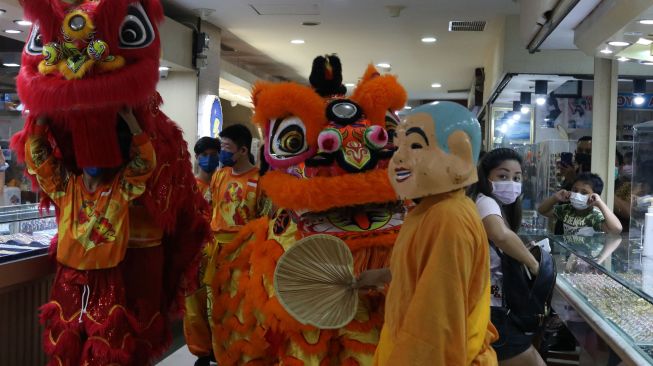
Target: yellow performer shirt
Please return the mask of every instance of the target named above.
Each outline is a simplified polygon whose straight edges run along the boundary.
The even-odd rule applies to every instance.
[[[423,366],[497,365],[496,356],[490,344],[497,339],[497,331],[490,322],[490,285],[488,240],[473,202],[465,196],[463,190],[425,198],[408,214],[400,232],[392,254],[390,267],[392,279],[386,300],[385,322],[375,357],[374,365],[383,366],[399,365],[406,366]]]
[[[211,228],[216,233],[228,233],[235,234],[239,229],[257,216],[257,205],[259,172],[256,167],[242,174],[234,175],[231,167],[225,167],[214,173],[210,186],[212,202],[212,215]]]

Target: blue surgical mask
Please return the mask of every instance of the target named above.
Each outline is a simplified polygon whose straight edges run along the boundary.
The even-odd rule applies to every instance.
[[[217,168],[220,162],[220,156],[214,154],[212,155],[199,156],[198,161],[199,166],[201,169],[207,173],[211,173],[215,171]]]
[[[236,162],[234,161],[233,156],[234,158],[234,153],[224,150],[223,149],[220,153],[219,159],[221,163],[225,166],[230,167],[234,166]]]
[[[85,172],[85,173],[94,178],[99,177],[102,173],[102,169],[97,167],[87,167],[82,170]]]

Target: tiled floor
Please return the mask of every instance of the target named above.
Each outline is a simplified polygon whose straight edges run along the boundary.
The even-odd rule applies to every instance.
[[[185,345],[179,349],[157,364],[157,366],[192,366],[196,360],[195,356],[191,354],[186,345]]]

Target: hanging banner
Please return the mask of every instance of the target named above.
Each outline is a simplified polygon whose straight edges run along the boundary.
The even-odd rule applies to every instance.
[[[222,129],[223,123],[223,113],[220,98],[216,97],[212,105],[210,119],[211,137],[218,137]]]

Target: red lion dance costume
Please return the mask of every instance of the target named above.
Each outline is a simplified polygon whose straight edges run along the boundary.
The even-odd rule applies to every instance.
[[[79,172],[81,167],[115,167],[123,164],[116,129],[118,111],[129,106],[154,147],[157,164],[144,193],[129,208],[130,236],[126,255],[117,268],[124,280],[122,286],[107,286],[123,302],[121,306],[103,303],[106,294],[101,291],[91,292],[86,302],[95,306],[100,318],[89,307],[88,316],[81,322],[79,301],[81,289],[68,278],[57,278],[52,291],[69,292],[62,302],[52,301],[42,307],[41,318],[45,324],[44,347],[52,365],[73,366],[82,362],[86,365],[148,365],[166,349],[170,341],[169,316],[178,315],[183,305],[180,283],[185,272],[192,273],[189,263],[197,263],[198,253],[209,232],[208,224],[201,214],[209,209],[197,189],[186,144],[179,127],[159,110],[161,99],[157,92],[160,41],[157,25],[164,17],[159,0],[66,0],[23,0],[25,15],[34,25],[24,51],[18,82],[19,95],[28,112],[25,129],[13,138],[12,147],[24,158],[26,137],[34,131],[37,117],[45,116],[50,120],[48,139],[54,146],[54,156],[61,160],[68,171]],[[126,333],[118,347],[108,341],[113,331]],[[61,219],[62,207],[56,207],[57,219]]]
[[[242,229],[233,242],[222,248],[213,285],[214,351],[220,365],[371,365],[383,320],[384,294],[376,292],[362,296],[356,318],[344,328],[337,330],[322,330],[300,324],[285,311],[274,295],[273,274],[279,257],[300,238],[316,234],[330,234],[343,239],[353,251],[356,272],[386,266],[404,215],[405,208],[397,199],[388,179],[387,165],[394,148],[389,136],[396,125],[396,119],[386,120],[387,111],[402,108],[406,100],[406,93],[393,76],[382,76],[371,66],[350,98],[336,97],[324,99],[309,87],[291,83],[272,84],[260,83],[253,89],[254,122],[265,130],[265,157],[272,169],[260,179],[261,187],[275,208],[272,215],[252,222]]]

